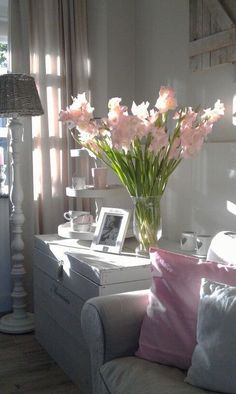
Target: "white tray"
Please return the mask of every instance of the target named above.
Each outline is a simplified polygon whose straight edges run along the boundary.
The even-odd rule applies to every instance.
[[[77,239],[82,240],[93,240],[93,237],[95,229],[95,225],[93,225],[93,231],[88,232],[84,232],[74,231],[72,230],[69,222],[61,224],[58,227],[58,235],[63,238]],[[126,235],[126,238],[130,238],[134,237],[133,232],[131,228],[128,228]]]
[[[68,238],[84,240],[91,240],[93,239],[94,231],[93,232],[91,231],[87,232],[75,231],[71,229],[70,223],[65,223],[58,226],[58,235],[63,238]]]

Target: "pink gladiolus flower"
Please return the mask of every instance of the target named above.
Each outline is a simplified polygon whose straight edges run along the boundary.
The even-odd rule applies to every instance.
[[[181,152],[181,142],[179,137],[177,137],[174,141],[170,149],[170,151],[168,157],[169,161],[171,159],[176,159],[176,161],[179,157]]]
[[[192,158],[196,156],[196,155],[199,151],[200,150],[203,143],[204,139],[199,139],[199,144],[191,145],[187,147],[184,147],[183,151],[182,149],[181,157],[185,159]]]
[[[69,121],[69,116],[70,116],[68,111],[61,110],[59,114],[59,121],[65,122]]]
[[[204,137],[205,137],[211,132],[213,127],[213,123],[209,121],[207,121],[199,125],[196,129],[196,130],[200,130],[199,131],[203,136]]]
[[[92,134],[94,136],[98,134],[98,130],[96,125],[93,123],[89,121],[85,120],[78,120],[76,126],[76,127],[80,132],[81,138],[85,139],[88,137],[82,137],[84,132],[84,134],[89,134],[91,139]]]
[[[158,118],[160,113],[160,112],[153,109],[151,110],[150,111],[150,115],[148,119],[151,124],[154,124]]]
[[[185,130],[185,132],[181,134],[181,139],[182,151],[181,156],[184,158],[189,158],[193,157],[198,153],[201,148],[204,141],[204,137],[205,137],[204,133],[202,133],[200,128],[196,129],[193,129]]]
[[[218,99],[215,104],[214,106],[214,110],[221,116],[223,116],[225,111],[225,107],[223,103]]]
[[[120,103],[122,100],[121,98],[115,97],[113,98],[111,98],[108,103],[108,108],[111,110],[113,110],[117,108],[118,107],[120,107]]]
[[[85,93],[81,94],[78,94],[77,97],[73,98],[73,102],[69,107],[68,106],[66,111],[61,111],[59,115],[59,120],[65,122],[69,123],[69,127],[71,128],[77,126],[78,126],[78,128],[84,129],[89,126],[89,123],[93,116],[93,110],[94,110],[90,105],[86,98]]]
[[[166,147],[168,143],[168,136],[163,127],[161,128],[157,128],[153,129],[152,134],[153,138],[149,146],[149,151],[153,152],[158,153],[161,149]]]
[[[166,87],[162,86],[159,92],[159,97],[156,102],[155,107],[159,109],[160,113],[163,113],[169,111],[167,110],[172,110],[176,108],[177,104],[175,96],[175,93],[173,89],[169,87]]]
[[[178,116],[184,117],[183,118],[183,120],[181,122],[181,130],[185,128],[189,128],[193,127],[193,125],[197,118],[198,113],[193,111],[191,107],[189,107],[186,109],[187,110]]]
[[[90,120],[93,116],[93,112],[94,108],[92,108],[86,98],[85,93],[81,94],[78,94],[76,98],[73,98],[73,102],[71,106],[67,109],[75,119],[81,117],[84,119]]]
[[[225,109],[224,104],[219,101],[221,100],[217,100],[215,104],[213,109],[209,108],[205,110],[204,109],[204,114],[202,118],[205,119],[206,119],[210,122],[214,123],[220,119],[224,114]]]
[[[108,105],[109,110],[108,115],[108,123],[111,125],[117,124],[120,116],[127,115],[127,107],[123,106],[120,105],[121,99],[122,98],[113,98],[109,100]]]
[[[124,115],[119,117],[119,121],[116,125],[115,124],[111,130],[111,134],[112,146],[116,149],[120,150],[123,149],[127,152],[128,151],[133,140],[136,135],[137,131],[136,132],[139,121],[138,123],[136,118],[133,116],[128,115]]]
[[[193,135],[194,133],[194,129],[190,128],[192,127],[187,127],[182,128],[181,131],[180,137],[181,141],[181,143],[183,146],[187,146],[191,144],[192,144]]]
[[[140,105],[136,105],[136,104],[137,103],[133,102],[131,109],[132,114],[143,120],[147,119],[149,115],[147,108],[148,108],[149,104],[148,102],[144,103],[143,101]]]

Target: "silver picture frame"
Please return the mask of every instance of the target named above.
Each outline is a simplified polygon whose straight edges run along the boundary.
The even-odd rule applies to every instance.
[[[94,235],[91,245],[91,248],[94,250],[111,253],[115,253],[117,254],[121,253],[129,223],[131,212],[128,210],[118,208],[102,207],[99,216]]]

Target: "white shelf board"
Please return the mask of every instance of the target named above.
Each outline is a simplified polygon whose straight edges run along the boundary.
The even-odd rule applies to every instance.
[[[66,187],[66,195],[70,197],[89,198],[102,198],[108,195],[116,195],[125,188],[121,185],[117,185],[116,184],[112,185],[108,185],[107,188],[103,189],[94,189],[94,185],[87,185],[86,188],[77,190],[70,187]]]

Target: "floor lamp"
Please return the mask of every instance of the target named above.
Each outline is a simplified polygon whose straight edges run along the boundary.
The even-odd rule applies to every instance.
[[[11,223],[11,252],[12,266],[11,273],[13,284],[13,289],[11,294],[13,303],[13,312],[0,318],[0,331],[5,333],[20,334],[32,331],[34,328],[34,317],[32,313],[26,312],[26,298],[27,294],[24,288],[24,279],[26,272],[24,266],[24,243],[22,237],[23,226],[25,217],[22,210],[23,192],[20,176],[20,172],[21,150],[23,142],[23,127],[19,117],[29,117],[43,114],[43,111],[34,78],[28,75],[22,74],[5,74],[0,76],[0,117],[4,117],[9,119],[8,125],[10,132],[12,155],[11,170],[12,168],[12,183],[10,191],[11,209],[10,221]],[[26,137],[31,138],[31,135]]]

